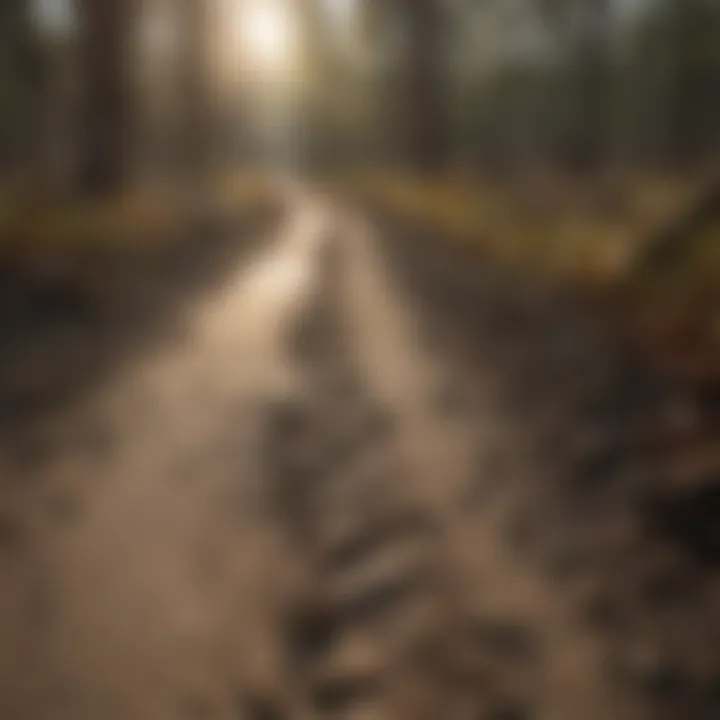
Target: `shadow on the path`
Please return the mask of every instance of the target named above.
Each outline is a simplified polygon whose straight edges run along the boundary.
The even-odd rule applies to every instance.
[[[18,436],[28,432],[41,417],[77,400],[133,357],[182,337],[188,309],[203,295],[219,285],[265,241],[281,213],[278,204],[269,203],[243,212],[240,217],[198,222],[184,232],[183,238],[165,249],[144,253],[114,250],[100,251],[84,259],[80,273],[42,263],[28,271],[0,265],[0,451],[11,449]]]

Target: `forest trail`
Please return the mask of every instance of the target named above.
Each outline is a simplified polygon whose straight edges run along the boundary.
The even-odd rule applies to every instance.
[[[621,356],[568,310],[534,289],[521,289],[405,232],[294,189],[288,214],[253,257],[238,259],[212,290],[188,305],[182,334],[166,345],[137,355],[81,399],[39,420],[48,447],[32,462],[20,462],[15,447],[0,447],[0,717],[10,720],[255,720],[332,717],[422,720],[708,718],[720,709],[713,577],[646,533],[638,506],[655,469],[631,444],[650,401]]]

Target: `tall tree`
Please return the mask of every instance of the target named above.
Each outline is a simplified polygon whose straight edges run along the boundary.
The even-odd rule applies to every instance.
[[[718,97],[720,78],[720,4],[703,0],[675,0],[666,7],[666,18],[672,30],[670,49],[672,57],[671,86],[671,137],[672,153],[677,164],[695,164],[702,161],[713,151],[720,149],[720,104]]]
[[[131,162],[132,116],[133,103],[132,70],[133,66],[132,39],[136,9],[136,0],[77,0],[81,47],[82,71],[84,79],[84,140],[80,168],[80,187],[82,192],[96,196],[120,192],[128,182]]]
[[[623,88],[622,105],[628,137],[626,143],[636,159],[669,169],[720,159],[720,99],[717,92],[720,81],[720,4],[703,0],[655,0],[638,19],[628,39],[628,48],[620,79]]]
[[[599,172],[606,158],[611,97],[610,88],[611,52],[611,9],[610,0],[585,0],[575,9],[574,28],[571,59],[573,69],[570,93],[573,105],[571,117],[568,158],[571,168],[583,174],[595,175]]]
[[[41,50],[38,36],[32,23],[31,6],[29,0],[3,0],[0,4],[0,168],[6,171],[15,170],[27,164],[33,153],[38,116],[37,105],[41,95],[44,76]]]
[[[180,117],[180,162],[189,180],[202,180],[209,172],[216,139],[214,124],[213,99],[214,78],[212,69],[213,7],[211,0],[177,0],[179,28],[179,95],[181,100]]]
[[[404,112],[409,152],[416,170],[423,173],[433,173],[439,170],[446,161],[446,125],[445,110],[447,105],[443,72],[443,60],[445,48],[444,16],[441,0],[401,0],[407,26],[407,54],[406,77],[407,99]]]
[[[407,141],[406,123],[399,122],[407,104],[407,92],[401,92],[405,87],[404,79],[406,62],[402,39],[402,32],[405,21],[403,5],[396,0],[390,3],[384,0],[357,0],[353,35],[355,43],[353,61],[358,82],[359,97],[364,96],[366,127],[365,136],[361,144],[364,160],[369,155],[381,158],[386,161],[399,159],[400,154],[404,154]]]
[[[303,144],[308,155],[305,159],[321,165],[326,164],[334,154],[338,130],[336,120],[336,102],[342,92],[340,73],[339,58],[333,45],[331,26],[326,7],[318,0],[295,0],[293,7],[299,24],[304,70],[304,75],[307,79],[301,110],[304,140]]]
[[[565,123],[560,145],[564,163],[569,169],[584,175],[593,175],[599,172],[606,156],[611,97],[610,86],[612,59],[612,0],[537,0],[552,35],[554,43],[562,55],[566,78],[564,83]]]

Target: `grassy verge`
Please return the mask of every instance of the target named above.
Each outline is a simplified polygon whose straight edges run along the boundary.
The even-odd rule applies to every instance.
[[[700,191],[701,179],[616,178],[590,191],[556,180],[541,179],[504,185],[473,179],[420,180],[411,176],[383,173],[354,179],[351,191],[375,206],[440,231],[451,242],[467,246],[522,275],[567,287],[630,337],[653,361],[693,382],[720,385],[720,217],[710,219],[688,233],[670,262],[659,265],[647,261],[656,238],[683,213]]]
[[[199,212],[217,218],[230,217],[269,201],[271,195],[269,183],[265,178],[254,174],[237,174],[215,180],[203,203],[196,198],[175,188],[159,186],[135,188],[122,196],[98,200],[82,199],[46,202],[5,192],[0,198],[0,261],[30,263],[48,256],[99,253],[114,250],[145,254],[166,248],[178,240]]]
[[[70,287],[91,297],[103,290],[118,261],[139,264],[169,255],[181,244],[203,239],[202,220],[231,222],[254,210],[269,206],[274,201],[270,181],[259,174],[247,172],[215,179],[201,199],[196,193],[169,186],[135,187],[122,196],[103,199],[72,199],[45,201],[6,191],[0,193],[0,290],[3,297],[11,293],[10,287],[31,287],[48,285]]]

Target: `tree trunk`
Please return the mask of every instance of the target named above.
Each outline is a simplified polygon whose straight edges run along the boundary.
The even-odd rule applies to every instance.
[[[211,63],[211,45],[213,29],[212,25],[211,0],[176,0],[179,14],[180,34],[179,78],[180,112],[180,165],[186,179],[194,186],[208,178],[213,161],[215,137],[213,103],[213,77]]]
[[[337,30],[323,0],[295,0],[294,5],[299,25],[304,71],[308,81],[300,103],[301,138],[307,146],[305,159],[313,169],[326,169],[337,166],[347,158],[353,143],[348,130],[348,109],[357,98],[357,93],[361,92],[356,83],[357,78],[346,63],[346,58],[333,35]]]
[[[407,139],[411,160],[416,170],[422,173],[434,173],[441,169],[446,159],[446,135],[444,86],[442,69],[443,45],[444,36],[442,11],[438,0],[403,0],[408,26],[407,86],[408,98],[405,109]]]
[[[568,143],[568,162],[571,169],[583,175],[592,176],[599,174],[604,164],[608,141],[609,105],[611,101],[610,84],[610,0],[585,0],[577,9],[576,21],[578,25],[573,55],[575,59],[572,93],[574,105]]]
[[[80,166],[80,188],[83,193],[91,195],[106,195],[121,192],[128,182],[130,169],[132,104],[132,58],[131,37],[136,7],[133,0],[78,0],[81,35],[82,69],[85,81],[84,116],[84,145]]]
[[[27,175],[36,167],[35,158],[39,129],[38,108],[43,92],[44,70],[39,43],[32,26],[29,0],[1,0],[0,5],[0,169],[5,173]]]

